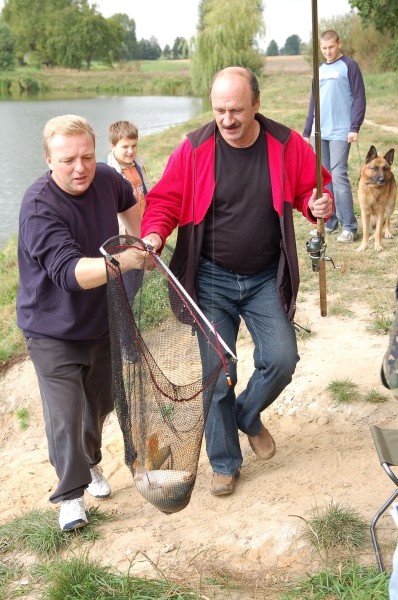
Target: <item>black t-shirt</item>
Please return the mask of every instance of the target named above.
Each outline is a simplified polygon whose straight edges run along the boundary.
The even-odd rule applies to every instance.
[[[213,201],[206,216],[204,241],[202,253],[213,261],[228,269],[241,274],[253,274],[259,272],[274,263],[280,252],[281,233],[278,215],[273,206],[268,160],[268,152],[265,133],[263,128],[252,146],[245,148],[237,148],[230,145],[224,140],[219,132],[216,133],[216,154],[215,175],[216,183]]]

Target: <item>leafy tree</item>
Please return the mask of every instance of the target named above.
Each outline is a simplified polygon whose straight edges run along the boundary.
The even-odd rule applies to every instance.
[[[118,60],[120,56],[119,51],[123,33],[106,20],[95,8],[90,6],[86,0],[74,0],[68,6],[57,12],[47,21],[42,37],[46,42],[37,44],[36,50],[41,62],[48,65],[57,65],[69,68],[81,69],[84,63],[89,70],[94,59],[101,60],[111,64],[113,57]]]
[[[114,49],[115,56],[120,55],[120,58],[126,61],[133,60],[136,53],[137,46],[136,31],[136,24],[134,19],[130,19],[127,14],[118,13],[107,19],[107,21],[111,27],[112,34],[114,38],[121,38],[120,47]]]
[[[28,0],[5,0],[4,6],[2,12],[2,21],[10,26],[15,35],[16,41],[16,55],[19,63],[24,64],[26,55],[31,53],[35,54],[39,47],[45,46],[47,41],[45,32],[48,24],[60,10],[71,4],[71,0]]]
[[[172,50],[172,58],[175,59],[184,59],[188,58],[188,44],[186,39],[182,37],[177,37],[174,42]]]
[[[163,57],[167,60],[171,59],[172,57],[171,49],[169,45],[166,45],[163,50]]]
[[[394,34],[397,30],[398,26],[398,0],[349,0],[352,8],[357,8],[362,19],[365,25],[373,24],[378,31]]]
[[[0,71],[11,71],[15,68],[16,64],[15,46],[16,42],[14,33],[8,25],[0,23]]]
[[[75,68],[80,68],[84,61],[89,69],[94,58],[110,61],[115,52],[119,55],[122,31],[118,37],[116,28],[109,25],[104,18],[96,9],[95,4],[91,7],[88,0],[28,0],[5,0],[2,16],[3,21],[11,27],[16,37],[16,54],[20,64],[23,64],[27,55],[33,55],[38,62],[50,65],[58,65]]]
[[[192,84],[194,92],[198,94],[204,94],[208,92],[212,77],[218,70],[231,65],[248,67],[258,74],[262,71],[263,60],[258,49],[256,38],[264,36],[265,31],[262,2],[258,0],[201,0],[199,7],[199,23],[193,56]]]
[[[112,39],[110,27],[105,18],[96,10],[95,5],[92,7],[84,3],[81,13],[82,16],[80,25],[81,31],[81,41],[80,45],[82,50],[87,69],[89,69],[93,60],[103,60],[109,64],[112,51],[115,51],[112,47],[114,40]]]
[[[398,40],[395,38],[398,30],[398,0],[361,0],[350,0],[350,4],[352,8],[357,8],[360,16],[367,30],[365,34],[367,38],[369,29],[373,27],[385,36],[382,40],[382,43],[377,54],[377,60],[378,66],[384,70],[398,70]]]
[[[266,53],[267,56],[278,56],[279,54],[279,49],[277,44],[275,40],[271,40],[267,48]]]
[[[155,36],[151,36],[150,40],[141,39],[137,44],[137,52],[135,58],[143,60],[157,60],[161,55],[161,49]]]
[[[57,65],[79,69],[85,63],[89,69],[93,60],[103,60],[109,64],[114,60],[119,60],[123,50],[128,51],[131,38],[135,39],[135,23],[125,15],[121,15],[119,19],[107,20],[97,11],[95,3],[91,6],[87,0],[28,0],[5,0],[2,16],[3,21],[9,25],[15,34],[16,42],[16,53],[19,63],[23,65],[27,57],[33,57],[36,62],[49,65]]]
[[[74,7],[67,7],[57,12],[47,27],[52,30],[50,35],[45,29],[45,39],[48,41],[41,47],[40,54],[41,62],[49,66],[62,66],[68,68],[80,69],[83,63],[84,57],[81,46],[80,31],[80,14],[76,6]],[[68,31],[67,37],[64,31]]]
[[[299,36],[295,34],[290,36],[286,39],[285,45],[281,50],[281,54],[287,55],[291,56],[300,54],[300,48],[301,40]]]

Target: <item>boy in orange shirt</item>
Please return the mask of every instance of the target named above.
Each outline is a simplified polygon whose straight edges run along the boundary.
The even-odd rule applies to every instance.
[[[149,180],[142,158],[137,156],[138,136],[138,129],[134,124],[128,121],[119,121],[111,124],[108,129],[108,136],[110,148],[110,152],[107,159],[107,164],[113,167],[127,179],[132,185],[134,196],[136,198],[141,215],[146,207],[145,197],[151,186]],[[125,233],[124,227],[121,227],[120,231],[121,235]]]

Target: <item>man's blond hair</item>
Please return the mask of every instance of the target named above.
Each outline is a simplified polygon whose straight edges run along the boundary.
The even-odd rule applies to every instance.
[[[46,155],[50,155],[50,145],[52,138],[56,135],[72,136],[75,135],[90,135],[95,145],[95,133],[91,126],[84,117],[69,114],[67,115],[63,115],[50,119],[46,124],[43,133],[44,146]]]

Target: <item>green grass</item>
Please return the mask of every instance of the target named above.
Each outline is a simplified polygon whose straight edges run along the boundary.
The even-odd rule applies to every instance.
[[[158,326],[171,315],[170,305],[168,301],[168,283],[166,279],[158,270],[146,273],[140,291],[136,296],[134,301],[134,305],[135,314],[139,316],[138,328],[142,331]],[[162,254],[162,259],[168,266],[172,253],[172,247],[169,242],[164,250]]]
[[[23,576],[24,572],[23,568],[12,560],[1,560],[1,547],[0,545],[0,599],[5,600],[11,596],[6,596],[6,592],[9,585],[19,577]]]
[[[158,60],[160,61],[135,61],[129,62],[115,68],[111,68],[95,63],[90,71],[75,71],[70,69],[56,68],[39,69],[30,67],[18,67],[14,72],[0,72],[0,96],[20,99],[21,88],[28,94],[43,98],[56,96],[60,98],[79,96],[88,97],[95,94],[146,95],[174,95],[179,96],[192,95],[190,75],[190,62],[185,60],[175,61]]]
[[[376,390],[368,390],[363,396],[360,392],[359,386],[348,378],[344,379],[336,379],[328,384],[327,391],[331,393],[335,402],[345,403],[354,402],[361,400],[370,404],[380,404],[388,400],[387,396]]]
[[[386,402],[389,399],[387,395],[381,393],[376,390],[373,389],[368,391],[364,397],[364,400],[369,403],[378,404]]]
[[[157,73],[155,74],[163,73],[165,74],[185,71],[189,75],[191,71],[191,61],[187,60],[166,60],[160,59],[155,61],[145,60],[139,61],[139,70],[143,73]]]
[[[335,572],[323,571],[304,580],[293,586],[291,590],[280,595],[278,600],[388,600],[388,575],[385,573],[379,573],[375,567],[366,567],[358,565],[346,566]]]
[[[18,410],[15,413],[18,418],[20,428],[23,432],[24,431],[28,428],[29,422],[29,413],[27,409],[26,408],[22,408]]]
[[[330,391],[335,401],[341,403],[345,403],[352,402],[358,400],[360,396],[359,392],[358,385],[353,382],[348,378],[342,380],[335,380],[329,383],[326,389]]]
[[[102,566],[99,562],[92,560],[87,557],[74,557],[69,560],[57,561],[47,564],[41,564],[34,570],[36,574],[44,584],[43,600],[104,600],[113,598],[119,600],[199,600],[200,596],[186,586],[186,587],[165,579],[145,579],[132,576],[119,574],[110,568]]]
[[[368,329],[374,333],[379,334],[386,334],[390,331],[393,320],[392,313],[388,312],[387,315],[385,311],[381,310],[382,311],[374,311],[374,318],[373,322],[369,325]]]
[[[202,598],[188,585],[168,580],[153,566],[159,575],[159,579],[148,579],[131,576],[129,572],[124,575],[89,558],[89,550],[83,550],[85,543],[89,549],[95,540],[101,537],[101,525],[115,518],[112,514],[95,508],[88,511],[89,521],[86,527],[70,532],[61,531],[58,524],[58,513],[54,510],[33,510],[19,516],[0,526],[0,599],[6,599],[38,591],[39,595],[34,597],[50,600],[104,600],[110,598],[133,600],[157,599],[162,600],[192,600]],[[38,558],[32,567],[21,565],[19,560],[13,560],[14,557],[26,552],[34,555]]]
[[[167,578],[153,565],[158,577],[150,579],[131,575],[136,555],[125,574],[90,557],[91,544],[83,545],[100,537],[101,524],[113,517],[96,509],[89,513],[89,525],[73,532],[61,532],[58,526],[56,511],[32,511],[14,519],[0,528],[0,598],[5,599],[22,596],[27,593],[43,600],[105,600],[113,598],[120,600],[198,600],[208,598],[239,598],[239,594],[253,589],[254,581],[243,573],[217,572],[214,565],[195,582],[187,578]],[[261,598],[271,600],[287,600],[295,598],[311,600],[342,598],[383,600],[387,585],[387,576],[379,574],[374,570],[346,562],[369,544],[368,526],[354,509],[332,502],[324,508],[315,508],[305,521],[305,530],[302,537],[329,563],[332,556],[337,556],[335,564],[340,563],[340,570],[334,572],[333,567],[298,582],[286,584],[257,581],[255,585],[262,590]],[[21,564],[11,558],[27,552],[39,557],[31,567]]]
[[[139,320],[137,324],[140,330],[145,330],[161,324],[170,313],[169,306],[167,301],[168,295],[168,288],[167,281],[160,272],[151,272],[149,277],[145,279],[142,287],[140,293],[136,296],[133,307],[135,314],[139,315]]]
[[[329,314],[334,316],[341,317],[347,317],[351,318],[355,316],[354,315],[353,311],[342,302],[338,300],[337,300],[330,306],[329,310]]]
[[[16,324],[15,305],[18,282],[17,251],[17,238],[15,235],[0,253],[0,278],[1,282],[0,291],[0,366],[6,364],[15,357],[23,355],[26,351],[24,340],[22,335]]]
[[[58,513],[54,510],[33,510],[16,517],[0,527],[0,557],[4,554],[14,551],[29,551],[41,557],[50,558],[69,547],[76,542],[91,542],[99,538],[101,534],[100,525],[114,518],[111,514],[95,508],[88,511],[89,521],[87,526],[72,532],[64,532],[60,530],[58,523]]]
[[[302,537],[307,540],[326,562],[330,556],[337,556],[340,560],[345,557],[351,557],[366,546],[369,542],[368,527],[367,523],[356,510],[350,507],[332,501],[324,507],[315,507],[312,511],[308,519],[303,519],[305,522],[305,530]]]

